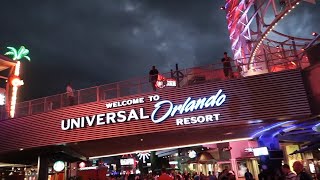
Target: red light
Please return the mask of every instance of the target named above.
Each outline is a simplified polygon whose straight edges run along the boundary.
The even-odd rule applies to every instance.
[[[317,36],[318,34],[316,32],[312,32],[312,36]]]
[[[159,79],[156,83],[156,87],[158,88],[162,88],[161,89],[165,87],[166,86],[165,81],[159,81]]]

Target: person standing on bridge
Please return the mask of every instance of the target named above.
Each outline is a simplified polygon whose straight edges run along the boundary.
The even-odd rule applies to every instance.
[[[156,66],[152,66],[152,68],[149,73],[149,81],[151,84],[154,91],[156,91],[156,84],[158,77],[159,72],[158,71],[155,67]]]
[[[221,60],[221,61],[223,64],[223,69],[225,77],[229,79],[232,78],[233,78],[233,73],[231,64],[232,58],[230,57],[228,57],[227,52],[224,52],[224,56]]]
[[[75,105],[74,104],[74,89],[72,87],[70,81],[67,85],[66,89],[67,99],[68,97],[69,106]]]

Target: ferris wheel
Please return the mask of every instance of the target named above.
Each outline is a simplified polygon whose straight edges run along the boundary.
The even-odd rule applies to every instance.
[[[275,72],[285,69],[306,67],[310,64],[304,51],[309,48],[320,40],[320,35],[316,32],[310,32],[308,37],[302,37],[299,35],[290,35],[280,31],[278,27],[280,24],[285,26],[290,15],[304,3],[308,3],[312,6],[319,2],[315,0],[226,0],[226,5],[220,8],[226,11],[226,15],[232,50],[233,52],[236,66],[241,66],[245,77],[246,76],[269,72]]]

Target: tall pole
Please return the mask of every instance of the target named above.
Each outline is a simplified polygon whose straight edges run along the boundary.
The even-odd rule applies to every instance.
[[[265,65],[267,69],[267,73],[269,73],[269,64],[268,66],[269,62],[268,64],[268,58],[266,52],[264,48],[262,48],[264,53],[265,63]]]
[[[176,75],[177,87],[180,87],[180,82],[179,73],[178,64],[176,64],[176,73],[175,71]]]
[[[69,163],[65,162],[64,175],[64,180],[67,180],[68,178],[68,171],[69,167],[68,169],[68,164]]]
[[[47,157],[43,155],[39,155],[38,158],[38,164],[37,171],[38,173],[37,180],[47,180],[48,178],[48,157]]]
[[[301,68],[301,66],[298,56],[295,42],[294,38],[292,38],[292,42],[294,53],[295,58],[295,62],[298,64],[298,68]]]

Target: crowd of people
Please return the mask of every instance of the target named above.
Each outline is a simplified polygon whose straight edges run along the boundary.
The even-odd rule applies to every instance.
[[[208,172],[208,175],[203,174],[202,172],[198,173],[196,172],[190,173],[186,172],[182,173],[181,172],[172,170],[173,171],[167,171],[164,167],[159,174],[153,174],[151,173],[143,175],[126,175],[116,178],[114,177],[110,179],[113,180],[236,180],[235,175],[233,171],[229,171],[225,169],[225,170],[220,173],[219,173],[218,177],[216,176],[214,172]]]
[[[289,165],[285,164],[282,167],[282,172],[284,176],[285,180],[312,180],[312,178],[305,170],[303,164],[299,161],[297,161],[293,163],[293,169],[296,173],[296,174],[291,171]]]
[[[290,166],[287,164],[282,165],[281,170],[277,171],[277,173],[276,174],[272,176],[265,170],[261,170],[260,174],[258,175],[259,179],[260,180],[267,180],[271,179],[280,180],[311,180],[313,179],[311,175],[306,172],[303,165],[300,161],[295,161],[297,162],[294,162],[292,167],[294,171],[293,173],[290,169]]]
[[[186,172],[182,173],[174,170],[168,171],[164,168],[160,172],[162,173],[154,174],[151,173],[142,175],[143,174],[137,175],[125,175],[118,177],[110,177],[110,180],[236,180],[236,174],[231,170],[225,169],[217,174],[214,172],[208,172],[208,175],[203,174],[202,172],[198,173],[196,172],[190,173]],[[258,176],[258,180],[312,180],[312,177],[304,169],[303,165],[300,161],[296,161],[293,165],[294,172],[290,171],[290,166],[286,164],[282,165],[282,167],[278,174],[274,175],[269,174],[267,171],[262,170]],[[253,180],[256,178],[247,170],[242,179],[249,180]]]
[[[183,173],[172,171],[169,175],[165,169],[163,169],[161,175],[155,177],[154,179],[157,180],[236,180],[235,175],[233,171],[229,171],[226,169],[220,173],[218,174],[218,178],[215,174],[215,172],[208,171],[208,175],[203,174],[202,172],[198,173],[197,172],[189,173],[186,172],[182,174]]]

